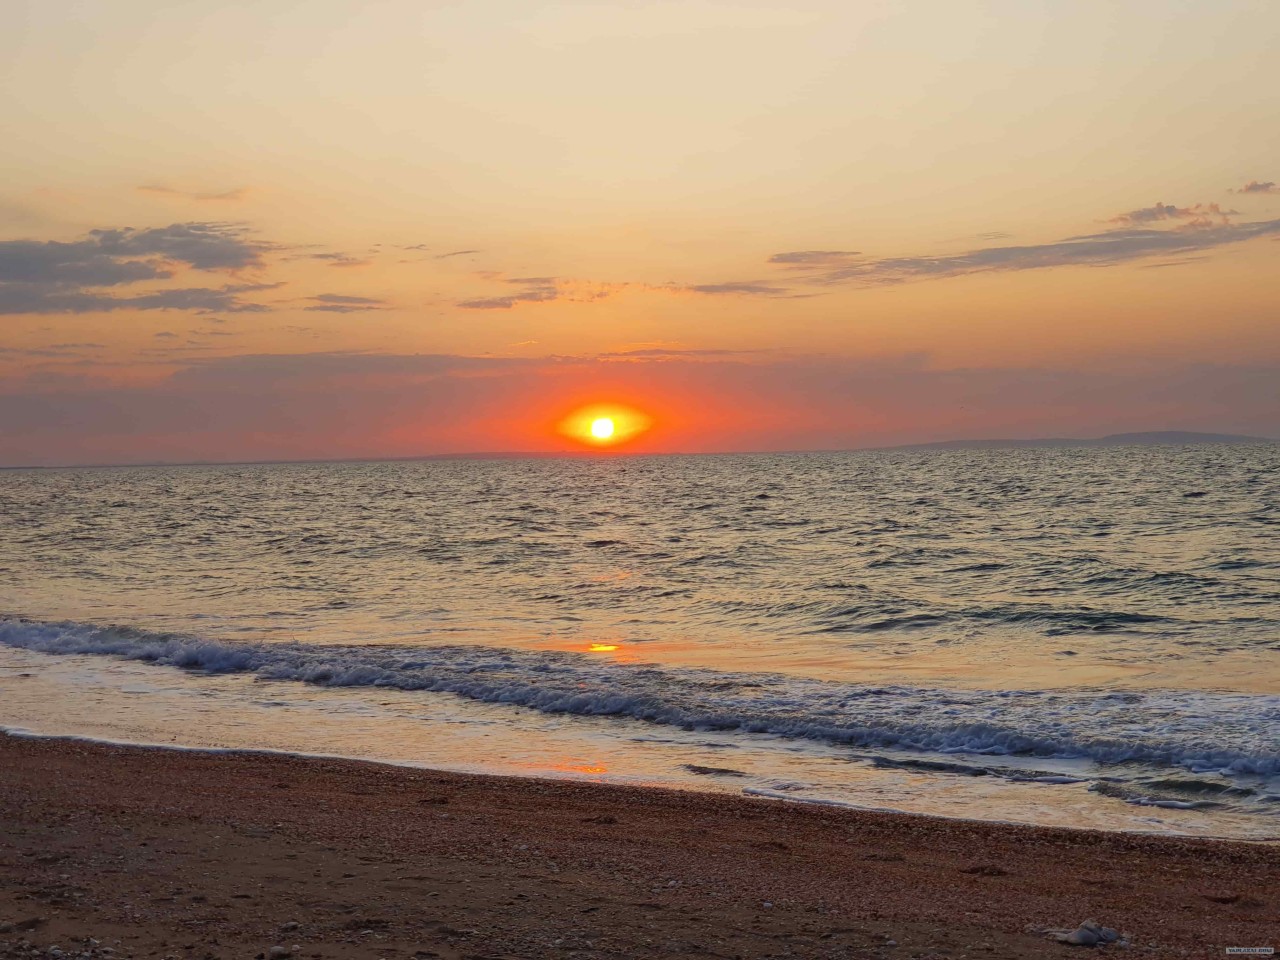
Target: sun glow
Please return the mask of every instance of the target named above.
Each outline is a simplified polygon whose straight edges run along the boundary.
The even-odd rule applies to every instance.
[[[598,447],[617,445],[634,438],[650,429],[654,425],[651,417],[635,409],[613,404],[597,404],[576,410],[560,421],[556,427],[559,433],[576,441]]]

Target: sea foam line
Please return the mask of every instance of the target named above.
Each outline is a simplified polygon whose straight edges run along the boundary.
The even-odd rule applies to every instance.
[[[1105,764],[1129,762],[1238,776],[1280,775],[1280,697],[1180,691],[1117,692],[952,690],[848,684],[769,674],[742,674],[604,662],[579,655],[470,646],[409,647],[242,643],[92,624],[0,619],[0,644],[50,654],[105,655],[211,673],[247,673],[265,680],[296,681],[327,687],[381,687],[412,691],[445,692],[488,703],[509,704],[549,713],[620,717],[690,729],[741,731],[851,745],[947,753],[1083,759]]]

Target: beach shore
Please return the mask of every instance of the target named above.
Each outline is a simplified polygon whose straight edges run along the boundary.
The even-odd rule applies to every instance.
[[[1030,928],[1073,928],[1089,918],[1124,932],[1131,944],[1098,949],[1123,955],[1217,957],[1229,946],[1280,946],[1280,846],[1025,827],[808,806],[762,799],[555,781],[474,776],[357,762],[248,754],[218,754],[0,736],[0,956],[80,956],[218,958],[292,955],[301,958],[731,957],[1060,958],[1089,950],[1051,942]]]

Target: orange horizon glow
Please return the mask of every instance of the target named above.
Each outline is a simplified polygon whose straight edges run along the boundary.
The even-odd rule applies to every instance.
[[[631,440],[652,429],[654,422],[653,417],[634,408],[612,403],[599,403],[579,408],[558,422],[556,429],[559,434],[588,446],[603,448],[619,445]]]

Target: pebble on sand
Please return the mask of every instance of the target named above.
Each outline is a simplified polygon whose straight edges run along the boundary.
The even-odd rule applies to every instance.
[[[1074,929],[1063,929],[1043,928],[1039,932],[1048,939],[1065,944],[1081,946],[1093,946],[1109,944],[1128,945],[1119,932],[1114,929],[1102,926],[1094,920],[1087,920]]]

